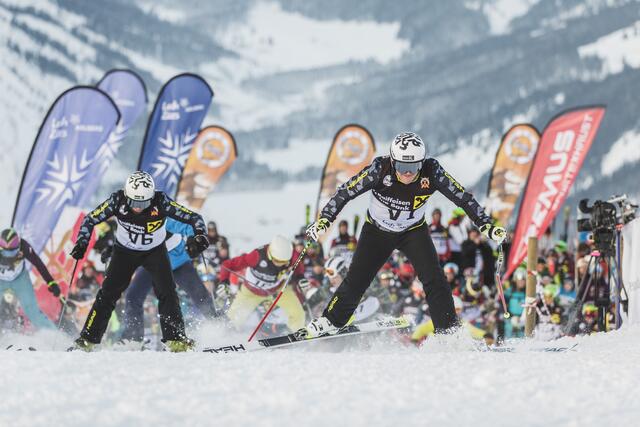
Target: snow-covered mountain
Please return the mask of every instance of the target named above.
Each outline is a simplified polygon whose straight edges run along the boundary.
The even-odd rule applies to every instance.
[[[94,83],[110,68],[127,67],[139,72],[147,84],[152,101],[163,81],[186,70],[202,74],[215,90],[214,106],[205,122],[225,125],[236,135],[241,156],[218,190],[277,188],[286,180],[317,181],[333,133],[346,122],[359,122],[371,129],[381,148],[399,131],[411,129],[419,132],[453,175],[482,195],[501,133],[516,121],[529,120],[541,129],[558,110],[583,104],[607,104],[608,112],[572,195],[572,201],[583,196],[602,198],[620,192],[637,193],[639,149],[635,146],[640,128],[636,90],[640,82],[640,2],[628,0],[472,0],[444,2],[364,0],[309,2],[293,0],[220,0],[213,2],[155,0],[85,2],[74,0],[0,0],[0,113],[4,120],[0,140],[0,167],[5,173],[0,192],[9,202],[0,206],[0,221],[9,222],[19,180],[39,124],[56,96],[70,85]],[[146,120],[140,120],[128,139],[113,170],[107,175],[104,190],[120,183],[126,169],[134,168]]]

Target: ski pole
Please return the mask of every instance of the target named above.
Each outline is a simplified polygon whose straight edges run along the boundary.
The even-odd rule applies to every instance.
[[[221,268],[227,271],[231,274],[246,282],[255,287],[257,287],[258,286],[244,276],[228,268],[223,265],[220,265]]]
[[[504,259],[504,255],[501,243],[498,247],[498,255],[495,268],[496,270],[495,274],[497,289],[498,287],[498,293],[500,298],[504,313],[503,315],[506,320],[511,316],[507,308],[506,301],[505,302],[504,292],[501,280],[500,274],[502,266]]]
[[[66,309],[67,303],[67,298],[63,296],[62,295],[60,299],[63,304],[62,305],[62,309],[60,313],[57,330],[60,330],[64,313]],[[70,291],[79,261],[80,260],[76,260],[74,266],[71,277],[69,283],[68,291]]]
[[[62,303],[62,307],[60,313],[57,327],[57,331],[60,331],[64,314],[66,310],[67,304],[67,297],[60,295],[59,299]],[[69,292],[73,284],[73,282],[79,261],[80,260],[76,260],[74,266],[69,283],[68,292]],[[53,345],[54,350],[57,343],[58,334],[56,334]]]
[[[311,242],[308,238],[305,242],[304,247],[296,260],[290,269],[289,275],[287,277],[282,288],[277,296],[263,317],[258,324],[253,332],[248,339],[248,343],[252,340],[262,325],[268,317],[273,309],[274,309],[286,288],[299,264],[305,256],[307,249],[310,246]]]

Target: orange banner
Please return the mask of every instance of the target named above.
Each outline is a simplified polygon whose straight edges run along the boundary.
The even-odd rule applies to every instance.
[[[505,227],[509,226],[516,203],[526,184],[540,139],[540,135],[536,128],[529,124],[519,124],[510,128],[505,134],[499,147],[489,181],[487,207],[493,218]]]
[[[200,130],[192,148],[184,169],[178,188],[177,201],[193,210],[199,210],[216,184],[237,158],[237,147],[234,138],[230,132],[220,126],[209,126]]]
[[[335,135],[323,172],[316,210],[316,218],[319,211],[335,193],[338,187],[344,183],[363,168],[372,162],[375,152],[375,142],[370,132],[363,127],[355,124],[350,124],[341,128]]]

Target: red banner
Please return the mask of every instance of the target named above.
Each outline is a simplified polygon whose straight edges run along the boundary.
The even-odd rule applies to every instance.
[[[520,209],[517,224],[507,265],[506,278],[510,275],[526,257],[527,251],[528,237],[533,236],[540,237],[549,225],[562,205],[579,171],[596,134],[605,112],[605,107],[585,107],[566,111],[552,119],[543,132],[533,164]]]
[[[40,255],[47,268],[61,288],[61,295],[65,296],[69,295],[69,282],[75,261],[69,254],[73,246],[85,214],[78,208],[65,207],[55,228]],[[51,319],[57,322],[61,307],[60,300],[48,292],[46,283],[39,274],[36,268],[32,267],[31,275],[38,303],[42,311]],[[76,278],[80,276],[85,259],[80,261],[74,277],[74,287]],[[95,233],[93,233],[86,253],[89,254],[95,242]]]

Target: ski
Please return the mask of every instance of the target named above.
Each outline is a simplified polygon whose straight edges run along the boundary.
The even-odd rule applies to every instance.
[[[413,325],[405,317],[397,317],[346,326],[337,333],[332,335],[325,335],[313,338],[306,338],[301,336],[297,333],[292,333],[287,335],[276,337],[260,339],[252,342],[246,342],[217,347],[212,347],[204,348],[201,352],[216,353],[241,353],[269,349],[286,347],[306,342],[334,339],[347,336],[351,336],[407,328]]]
[[[5,349],[5,351],[23,351],[24,349],[25,348],[19,347],[17,347],[12,344],[9,344]],[[37,351],[37,349],[31,346],[28,346],[27,349],[29,351]]]
[[[477,349],[482,352],[514,353],[525,352],[536,352],[559,353],[575,350],[578,345],[576,342],[575,344],[567,346],[561,346],[549,345],[529,347],[503,346],[484,346]]]

